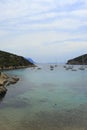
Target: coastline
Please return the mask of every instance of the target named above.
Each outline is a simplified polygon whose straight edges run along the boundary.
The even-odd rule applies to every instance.
[[[41,70],[30,68],[31,69],[27,69],[8,71],[1,71],[11,77],[15,75],[21,79],[16,84],[8,86],[7,87],[8,90],[4,98],[3,96],[0,103],[0,122],[1,130],[3,129],[10,130],[18,130],[16,129],[23,130],[45,130],[43,129],[48,130],[53,129],[58,130],[62,129],[67,130],[79,130],[86,129],[86,123],[85,119],[87,118],[87,95],[86,97],[87,92],[86,81],[87,73],[83,71],[79,71],[79,70],[75,73],[72,71],[66,71],[63,66],[54,67],[54,71],[50,71],[50,65],[48,64],[42,66],[38,65],[43,68]]]
[[[7,86],[11,84],[14,84],[18,82],[19,78],[15,76],[10,76],[4,73],[3,71],[6,70],[12,70],[21,69],[33,67],[37,67],[37,65],[33,64],[31,65],[25,66],[27,65],[23,66],[13,66],[5,67],[7,66],[0,67],[0,97],[2,97],[6,94],[7,90]]]
[[[32,67],[37,67],[34,63],[33,65],[23,66],[14,66],[4,67],[6,66],[0,67],[0,71],[5,70],[11,70],[18,69],[22,69]]]

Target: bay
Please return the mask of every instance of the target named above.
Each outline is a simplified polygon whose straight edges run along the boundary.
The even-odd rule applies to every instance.
[[[75,67],[77,71],[67,70],[65,69],[63,65],[59,65],[55,67],[55,64],[52,71],[50,68],[50,64],[41,64],[38,66],[40,67],[15,70],[6,71],[4,71],[10,75],[16,75],[21,78],[17,84],[8,86],[8,90],[5,96],[0,102],[0,129],[3,130],[18,130],[16,129],[23,130],[86,130],[87,128],[87,69],[83,70],[83,71],[78,69],[79,67],[80,66],[75,66]]]

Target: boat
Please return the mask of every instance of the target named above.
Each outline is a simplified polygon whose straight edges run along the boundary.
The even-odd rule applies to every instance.
[[[82,57],[82,64],[80,68],[78,69],[82,70],[85,70],[85,68],[83,56]]]
[[[73,66],[71,65],[67,66],[65,66],[63,67],[67,70],[73,69]]]
[[[84,66],[83,65],[78,69],[82,70],[85,70]]]
[[[59,65],[55,64],[55,68],[56,67]]]
[[[52,65],[50,65],[50,70],[53,70],[54,68],[54,66]]]
[[[70,69],[73,71],[77,71],[78,70],[74,68]]]

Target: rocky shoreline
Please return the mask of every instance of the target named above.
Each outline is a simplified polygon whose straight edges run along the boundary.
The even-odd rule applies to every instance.
[[[2,72],[0,72],[0,97],[2,97],[6,94],[7,90],[7,86],[11,84],[14,84],[18,82],[19,78],[15,76],[13,77],[11,77],[6,74]]]
[[[22,66],[13,66],[5,67],[7,66],[0,67],[0,70],[11,70],[18,69],[22,69],[32,67],[36,67],[36,65],[32,64],[34,65]]]

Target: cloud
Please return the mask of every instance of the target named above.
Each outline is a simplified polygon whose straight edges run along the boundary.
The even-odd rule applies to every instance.
[[[34,0],[30,1],[26,0],[18,0],[20,1],[14,0],[7,0],[7,2],[5,3],[0,3],[1,7],[0,9],[2,13],[0,15],[1,22],[0,23],[0,28],[4,30],[7,29],[11,31],[17,31],[36,30],[47,30],[45,29],[49,30],[53,30],[56,28],[60,30],[65,30],[66,28],[66,32],[69,29],[73,31],[74,28],[75,30],[81,26],[82,24],[86,24],[87,18],[86,20],[87,9],[83,9],[81,5],[77,0],[71,1],[68,0],[64,2],[65,1],[50,0],[44,1]],[[74,10],[72,10],[71,6],[75,7],[74,8]],[[84,22],[80,20],[84,18]],[[81,9],[77,9],[78,5],[80,8]],[[82,3],[81,0],[80,3]],[[68,10],[68,11],[66,10],[67,8]],[[78,20],[77,18],[78,16]]]
[[[0,43],[1,49],[7,50],[11,51],[15,53],[19,53],[20,55],[24,54],[26,56],[30,54],[31,57],[38,57],[35,59],[40,59],[41,61],[41,57],[43,57],[45,62],[45,58],[48,57],[47,59],[52,56],[55,57],[56,54],[60,55],[71,54],[71,52],[75,52],[79,50],[85,50],[87,38],[87,1],[85,0],[56,0],[1,0],[0,3]],[[72,49],[72,51],[69,50]]]

